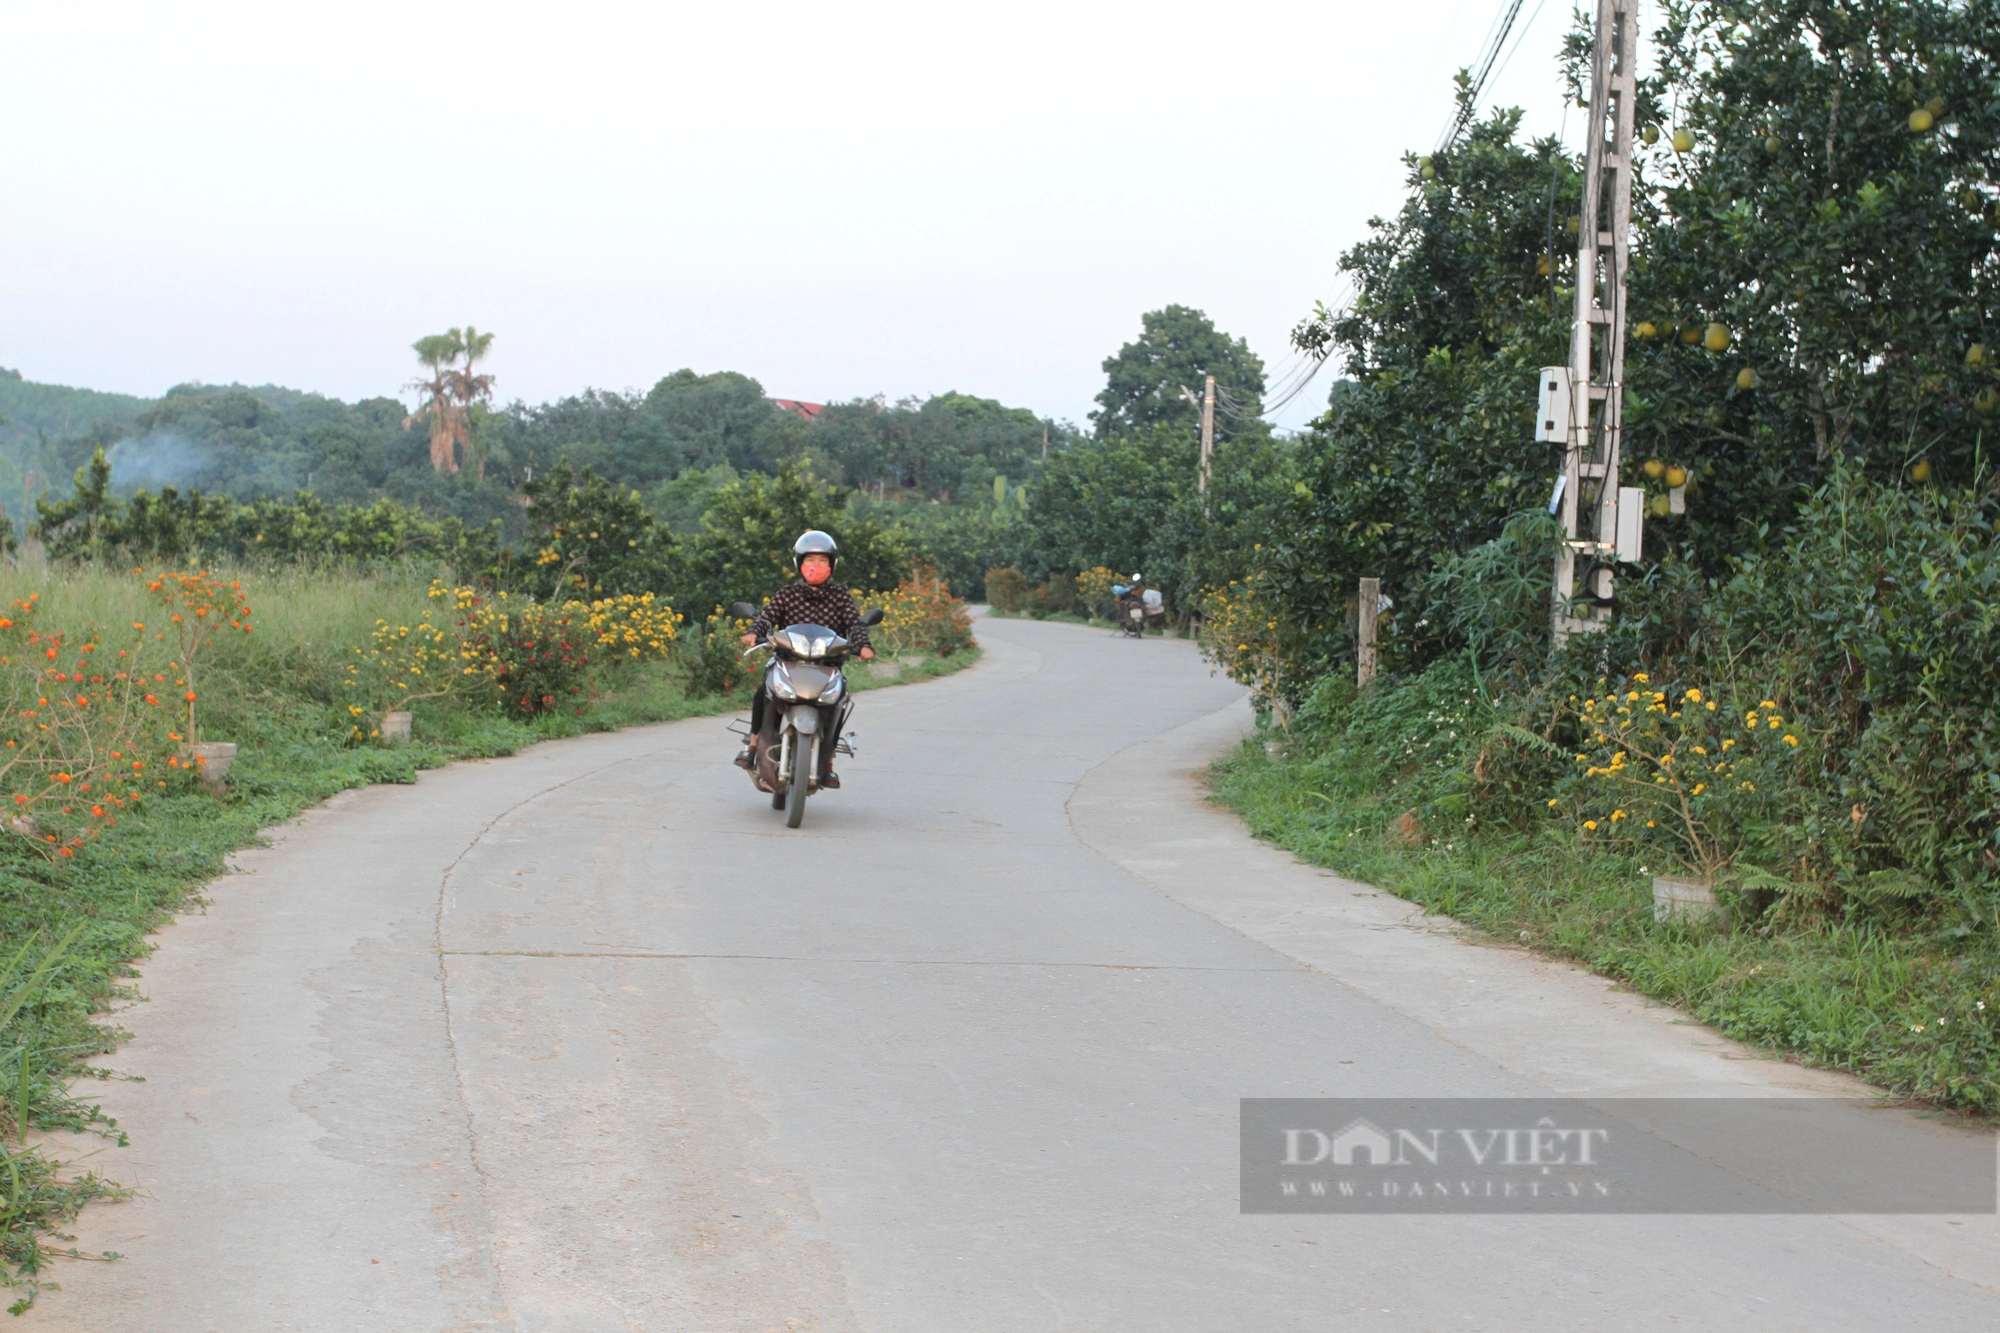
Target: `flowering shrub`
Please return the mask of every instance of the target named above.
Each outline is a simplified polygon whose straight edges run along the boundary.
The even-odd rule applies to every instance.
[[[159,695],[169,677],[163,672],[146,672],[142,658],[148,643],[144,624],[134,624],[129,647],[111,650],[95,633],[78,638],[35,628],[37,598],[14,602],[11,615],[0,616],[0,799],[8,831],[29,840],[49,858],[74,856],[75,849],[110,826],[147,789],[167,786],[163,772],[186,767],[171,746],[183,738],[171,731],[173,717]]]
[[[1752,706],[1725,706],[1698,687],[1675,692],[1653,689],[1647,673],[1636,673],[1625,690],[1574,700],[1586,751],[1574,757],[1582,772],[1574,790],[1580,834],[1589,841],[1658,849],[1709,883],[1730,876],[1748,837],[1785,819],[1779,803],[1797,780],[1806,731],[1769,697]]]
[[[1111,590],[1113,585],[1123,581],[1118,574],[1106,567],[1098,566],[1084,571],[1076,577],[1077,596],[1090,616],[1104,620],[1116,620],[1117,602]]]
[[[354,720],[349,739],[362,741],[379,734],[379,728],[365,728],[367,715],[403,710],[416,701],[448,696],[467,686],[478,674],[467,667],[468,655],[456,632],[458,626],[437,623],[437,610],[427,607],[414,624],[396,625],[378,619],[368,644],[353,649],[356,661],[350,664],[343,684],[355,700],[347,708]],[[428,593],[431,599],[453,598],[455,612],[470,610],[471,589],[450,589],[435,581]]]
[[[554,605],[519,599],[509,604],[503,592],[491,601],[475,593],[462,598],[458,630],[466,674],[482,678],[497,694],[506,710],[524,718],[575,702],[582,693],[594,638],[587,606],[577,601]]]
[[[949,584],[930,567],[920,565],[891,592],[866,594],[859,598],[884,609],[884,621],[871,632],[871,641],[878,650],[894,655],[923,653],[945,658],[973,644],[971,620],[964,602],[952,596]]]
[[[749,630],[750,621],[733,618],[720,606],[697,628],[692,629],[680,642],[678,657],[691,693],[697,695],[731,695],[744,688],[752,680],[757,668],[755,659],[745,656],[740,637]]]
[[[665,602],[649,592],[642,594],[626,594],[589,603],[586,626],[595,636],[595,646],[609,654],[635,661],[664,659],[672,647],[683,619]]]
[[[187,712],[186,728],[190,742],[198,736],[195,709],[197,699],[195,663],[216,632],[226,627],[247,635],[252,632],[251,611],[239,582],[224,583],[205,570],[194,573],[162,573],[149,580],[146,588],[157,597],[168,616],[168,629],[156,637],[164,638],[170,634],[177,650],[174,665],[182,677],[178,682]],[[132,571],[143,577],[143,568]]]
[[[1255,573],[1203,594],[1198,639],[1202,652],[1231,678],[1251,689],[1253,706],[1261,710],[1285,701],[1294,690],[1292,659],[1286,656],[1279,614],[1262,592],[1260,574]]]

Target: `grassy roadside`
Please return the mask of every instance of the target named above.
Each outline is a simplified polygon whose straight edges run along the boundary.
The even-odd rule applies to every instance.
[[[1946,930],[1923,931],[1867,919],[1789,927],[1744,913],[1704,923],[1654,921],[1648,865],[1584,845],[1565,827],[1518,830],[1484,829],[1425,810],[1424,835],[1414,842],[1392,830],[1411,802],[1389,798],[1374,756],[1340,740],[1267,750],[1260,735],[1213,768],[1213,795],[1242,816],[1254,834],[1347,877],[1364,880],[1485,933],[1578,963],[1678,1007],[1733,1038],[1822,1066],[1853,1072],[1902,1096],[1991,1115],[2000,1105],[2000,958],[1991,943]]]
[[[430,603],[427,578],[288,571],[236,574],[255,613],[255,634],[218,637],[200,667],[202,737],[239,744],[226,795],[216,798],[186,785],[155,796],[67,858],[50,859],[28,840],[0,832],[0,1126],[10,1138],[0,1217],[0,1279],[19,1293],[9,1312],[20,1314],[33,1303],[48,1259],[64,1254],[62,1226],[89,1200],[117,1195],[117,1185],[47,1158],[26,1142],[28,1129],[91,1129],[118,1136],[76,1080],[100,1075],[80,1062],[115,1049],[125,1034],[97,1021],[148,946],[146,935],[196,898],[233,850],[255,843],[264,830],[347,788],[414,781],[418,772],[462,759],[509,755],[539,741],[735,710],[748,704],[749,686],[727,694],[693,693],[683,658],[593,665],[579,705],[525,719],[506,715],[482,697],[415,701],[413,740],[393,749],[355,741],[351,697],[341,685],[347,666],[379,622],[414,623]],[[160,609],[126,570],[20,571],[7,598],[38,596],[37,618],[50,626],[115,626],[155,618]],[[977,659],[977,649],[907,667],[900,680],[856,679],[857,690],[917,682],[960,670]]]

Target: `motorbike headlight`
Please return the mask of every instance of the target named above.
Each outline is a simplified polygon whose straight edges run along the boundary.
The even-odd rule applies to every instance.
[[[797,695],[792,685],[789,674],[780,662],[777,669],[771,672],[767,684],[769,693],[778,700],[792,702],[797,700]]]

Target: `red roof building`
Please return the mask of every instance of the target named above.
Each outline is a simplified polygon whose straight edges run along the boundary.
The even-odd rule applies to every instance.
[[[778,398],[770,400],[782,410],[795,414],[809,421],[816,422],[820,420],[825,410],[825,404]]]

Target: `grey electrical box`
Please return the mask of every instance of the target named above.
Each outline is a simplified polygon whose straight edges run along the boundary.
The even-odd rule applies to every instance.
[[[1538,408],[1535,438],[1537,442],[1568,443],[1571,418],[1571,380],[1569,367],[1553,366],[1541,368],[1538,384]]]
[[[1616,558],[1623,563],[1639,563],[1642,555],[1643,525],[1647,496],[1641,487],[1619,487],[1618,492],[1616,531]]]

